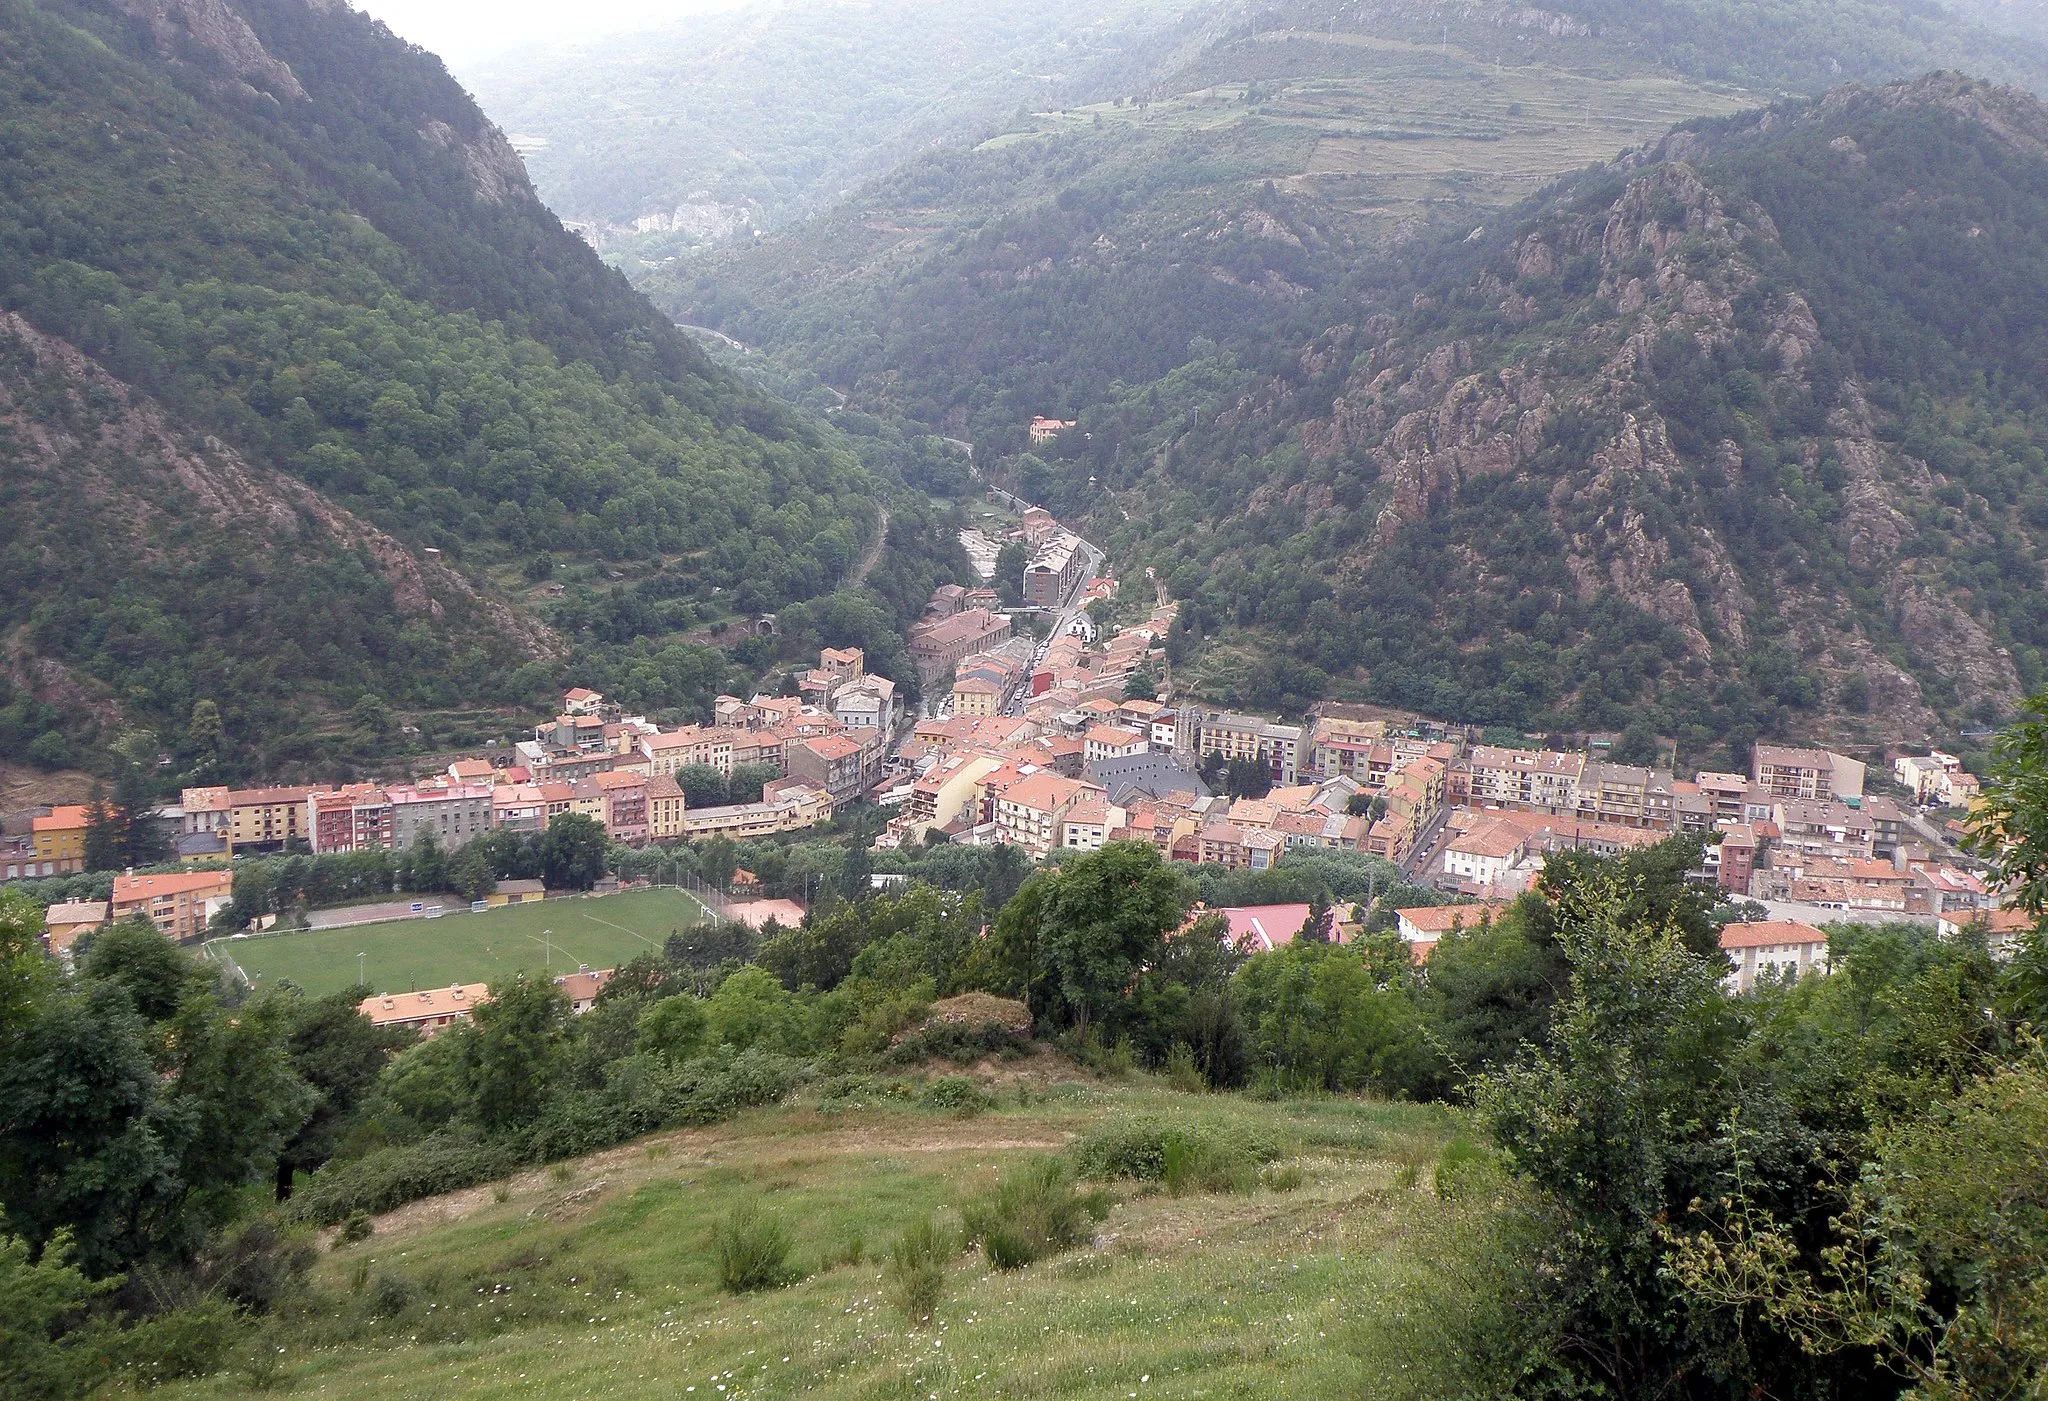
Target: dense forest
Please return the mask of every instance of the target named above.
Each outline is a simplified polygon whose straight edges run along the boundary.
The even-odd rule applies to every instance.
[[[349,716],[527,704],[544,695],[572,651],[603,666],[616,647],[673,647],[706,622],[832,594],[880,527],[877,493],[893,466],[722,373],[536,200],[512,151],[439,64],[349,8],[280,0],[163,9],[81,0],[9,0],[0,68],[7,178],[0,190],[0,303],[16,316],[6,378],[11,470],[0,534],[0,625],[12,637],[0,725],[8,754],[78,763],[116,730],[146,727],[175,751],[203,700],[226,722],[210,736],[229,774],[348,760],[389,741]],[[904,529],[952,577],[940,527]],[[704,687],[671,687],[659,704],[687,706]],[[726,659],[707,648],[694,664],[725,675]]]

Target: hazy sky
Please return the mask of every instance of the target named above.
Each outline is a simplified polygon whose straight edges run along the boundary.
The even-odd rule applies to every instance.
[[[357,7],[382,20],[399,35],[442,56],[457,73],[466,64],[504,50],[534,43],[582,38],[611,30],[642,27],[665,18],[729,9],[752,0],[350,0]]]

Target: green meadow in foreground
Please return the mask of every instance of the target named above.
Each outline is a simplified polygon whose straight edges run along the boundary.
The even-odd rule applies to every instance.
[[[1417,1394],[1425,1366],[1453,1366],[1399,1323],[1400,1299],[1434,1273],[1489,1208],[1445,1199],[1434,1187],[1466,1146],[1445,1109],[1332,1099],[1280,1103],[1175,1094],[1147,1082],[1109,1086],[1071,1082],[1047,1055],[995,1092],[995,1108],[966,1118],[900,1082],[860,1082],[711,1128],[665,1134],[565,1166],[407,1207],[377,1220],[369,1239],[326,1251],[314,1274],[323,1299],[314,1316],[277,1325],[275,1361],[166,1392],[185,1397],[240,1395],[256,1384],[327,1398],[660,1397],[1219,1397]],[[952,1233],[1002,1176],[1053,1155],[1111,1165],[1148,1123],[1251,1149],[1260,1170],[1107,1184],[1111,1203],[1092,1240],[1019,1270],[995,1271],[979,1251],[953,1253],[932,1322],[912,1327],[884,1277],[894,1243],[920,1220]],[[719,1284],[720,1228],[756,1212],[786,1228],[790,1284],[735,1296]]]
[[[522,969],[535,973],[576,971],[577,967],[610,968],[661,949],[669,934],[701,921],[704,912],[693,898],[675,889],[652,889],[599,898],[554,900],[472,914],[458,906],[437,920],[413,919],[350,928],[214,941],[211,951],[232,958],[261,989],[288,979],[316,997],[358,984],[358,951],[364,953],[363,976],[369,991],[392,992],[460,983],[497,982]]]

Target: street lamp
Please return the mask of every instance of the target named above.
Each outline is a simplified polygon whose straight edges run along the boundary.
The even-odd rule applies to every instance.
[[[359,970],[358,983],[360,987],[365,985],[364,961],[366,956],[364,951],[359,951],[357,956],[359,963]]]
[[[543,932],[544,946],[544,970],[551,971],[551,930],[544,928]]]

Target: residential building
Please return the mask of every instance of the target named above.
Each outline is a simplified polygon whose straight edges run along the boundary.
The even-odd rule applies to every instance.
[[[1796,979],[1810,972],[1826,972],[1829,967],[1828,937],[1823,931],[1801,922],[1777,920],[1728,924],[1721,932],[1720,947],[1734,965],[1725,980],[1732,989],[1747,992],[1762,978]]]
[[[858,741],[844,735],[832,735],[801,740],[788,747],[788,775],[823,789],[830,794],[835,806],[860,797],[868,785],[868,762],[871,750]]]
[[[549,805],[542,784],[503,784],[492,790],[492,828],[526,834],[538,833],[546,829]],[[573,792],[573,786],[562,784]]]
[[[1396,911],[1397,931],[1409,948],[1411,956],[1417,964],[1426,962],[1430,952],[1443,938],[1455,932],[1475,930],[1490,924],[1501,917],[1510,906],[1504,902],[1482,902],[1476,903],[1407,908]]]
[[[614,970],[592,970],[584,966],[575,973],[557,976],[553,982],[562,989],[573,1015],[583,1015],[594,1007],[598,995],[611,977]]]
[[[683,791],[673,776],[664,774],[648,779],[645,790],[648,813],[649,837],[656,841],[671,841],[681,838],[684,832],[687,803]]]
[[[46,944],[52,954],[67,958],[73,945],[83,935],[105,924],[109,919],[110,901],[88,901],[84,902],[63,902],[50,905],[43,913]]]
[[[1777,828],[1776,850],[1805,856],[1868,860],[1874,856],[1874,824],[1864,812],[1834,800],[1782,799],[1773,804],[1771,820]]]
[[[1307,924],[1312,912],[1311,905],[1301,903],[1243,907],[1225,907],[1212,910],[1197,907],[1190,921],[1212,915],[1222,918],[1226,924],[1228,938],[1233,946],[1245,954],[1269,952],[1292,944]],[[1332,909],[1331,934],[1332,942],[1342,942],[1336,910]]]
[[[1103,787],[1114,805],[1127,806],[1134,795],[1163,800],[1178,794],[1193,799],[1209,798],[1210,790],[1197,772],[1169,754],[1150,752],[1145,754],[1087,763],[1082,774],[1086,779]]]
[[[1059,609],[1087,576],[1088,553],[1078,538],[1065,531],[1056,531],[1039,546],[1026,566],[1022,582],[1024,603],[1028,608]]]
[[[1121,825],[1122,814],[1107,803],[1106,799],[1094,791],[1080,798],[1065,814],[1061,826],[1060,845],[1068,850],[1097,851],[1107,842],[1110,831]]]
[[[1085,763],[1091,763],[1142,756],[1150,753],[1150,735],[1144,731],[1099,724],[1090,727],[1083,736],[1083,758]]]
[[[306,799],[307,813],[304,828],[313,851],[318,855],[393,849],[393,806],[387,791],[375,784],[346,784],[339,789],[313,791]]]
[[[202,937],[212,917],[232,899],[233,874],[226,870],[153,875],[123,875],[114,879],[109,915],[115,922],[136,916],[148,918],[161,934],[177,943],[191,943]]]
[[[378,1027],[402,1027],[415,1031],[423,1038],[431,1037],[455,1022],[470,1020],[475,1006],[489,1000],[488,984],[479,983],[369,997],[359,1003],[358,1011]]]
[[[39,868],[36,875],[61,875],[82,872],[85,867],[85,851],[89,809],[83,805],[61,805],[53,807],[49,814],[31,819],[31,859]]]
[[[1745,775],[1702,771],[1697,773],[1694,781],[1711,805],[1712,813],[1717,822],[1722,820],[1740,822],[1748,820],[1746,805],[1751,789],[1751,781]]]
[[[445,772],[449,781],[459,784],[494,785],[505,775],[487,760],[479,759],[465,759],[451,762]]]
[[[1665,831],[1673,830],[1676,825],[1676,797],[1672,774],[1634,766],[1595,761],[1584,764],[1579,777],[1576,810],[1578,816],[1593,821]]]
[[[1896,801],[1888,797],[1867,797],[1860,811],[1870,824],[1873,856],[1883,859],[1892,859],[1910,837],[1907,816]]]
[[[650,834],[648,785],[651,780],[636,774],[621,772],[606,772],[576,785],[573,810],[592,817],[603,825],[608,839],[636,845],[646,841]]]
[[[833,695],[830,706],[831,714],[850,731],[878,734],[886,738],[894,733],[901,713],[901,705],[894,682],[877,675],[862,675],[840,686]]]
[[[442,786],[401,785],[386,790],[392,806],[392,850],[407,850],[430,835],[444,849],[453,850],[490,831],[493,814],[493,788],[453,784]]]
[[[1721,827],[1721,842],[1707,848],[1718,884],[1731,894],[1746,897],[1750,895],[1758,856],[1759,838],[1754,825],[1731,821]]]
[[[1862,798],[1866,768],[1861,762],[1827,751],[1758,743],[1753,750],[1752,781],[1773,799],[1808,799],[1854,801]]]
[[[2033,931],[2036,922],[2033,916],[2021,909],[2008,908],[1954,913],[1939,918],[1936,928],[1940,937],[1951,940],[1961,937],[1965,932],[1981,932],[1993,957],[2002,961],[2011,958],[2020,942]]]
[[[971,608],[948,618],[923,621],[913,627],[909,639],[909,650],[918,669],[922,686],[930,692],[962,659],[998,646],[1010,637],[1012,625],[1009,618],[981,608]]]
[[[1536,751],[1480,746],[1473,748],[1466,762],[1468,802],[1474,807],[1495,806],[1511,810],[1563,815],[1576,814],[1580,805],[1580,784],[1587,762],[1583,755],[1548,751]]]
[[[1061,825],[1068,812],[1086,796],[1102,797],[1102,789],[1041,770],[1005,787],[995,799],[993,815],[999,840],[1017,844],[1035,859],[1042,859],[1061,843]]]
[[[1495,819],[1483,818],[1452,839],[1445,849],[1444,872],[1470,887],[1490,892],[1505,880],[1509,872],[1528,856],[1528,836],[1517,825]]]
[[[179,807],[183,815],[183,828],[186,833],[226,833],[230,823],[231,802],[229,789],[223,786],[182,789]]]
[[[604,698],[602,694],[590,689],[578,687],[565,692],[563,710],[569,716],[584,717],[597,717],[602,713]]]
[[[306,786],[234,790],[229,796],[230,811],[227,833],[232,849],[280,850],[290,841],[309,841],[307,800],[314,790]]]
[[[906,811],[905,840],[921,839],[933,828],[972,827],[978,823],[981,781],[1001,766],[1001,760],[986,753],[971,753],[948,758],[915,781]]]
[[[951,694],[953,712],[957,715],[977,717],[993,716],[1000,713],[1007,689],[999,682],[978,673],[956,678]]]

